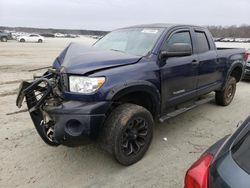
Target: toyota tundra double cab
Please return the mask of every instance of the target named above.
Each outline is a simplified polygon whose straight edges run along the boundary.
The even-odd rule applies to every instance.
[[[99,40],[91,47],[73,43],[66,47],[55,60],[52,67],[40,77],[35,77],[33,82],[21,82],[16,104],[20,108],[25,97],[31,118],[38,133],[47,145],[56,146],[60,144],[71,146],[80,145],[92,140],[98,140],[103,148],[112,154],[117,161],[124,165],[130,165],[140,160],[148,149],[152,140],[154,123],[158,121],[163,121],[211,100],[211,98],[202,97],[211,92],[215,92],[215,100],[218,105],[226,106],[230,104],[234,97],[236,90],[236,84],[241,80],[245,65],[245,49],[217,49],[209,31],[203,27],[184,25],[152,24],[150,25],[142,25],[118,29],[108,34]]]

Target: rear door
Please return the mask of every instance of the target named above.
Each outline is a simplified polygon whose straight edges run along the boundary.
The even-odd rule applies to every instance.
[[[192,53],[193,54],[189,56],[177,57],[168,57],[160,68],[161,79],[162,97],[162,112],[165,113],[169,107],[173,106],[188,99],[196,96],[197,77],[198,71],[198,58],[196,54]],[[165,41],[161,50],[162,51],[166,50],[168,46],[174,43],[188,43],[193,47],[194,40],[193,42],[191,35],[191,32],[189,28],[174,30]]]
[[[198,83],[197,87],[198,91],[198,95],[205,93],[212,90],[220,85],[222,81],[223,75],[224,66],[218,62],[217,55],[217,53],[215,49],[214,43],[210,34],[205,31],[207,30],[199,29],[195,29],[194,32],[196,42],[197,46],[196,53],[197,51],[199,62],[199,68]]]

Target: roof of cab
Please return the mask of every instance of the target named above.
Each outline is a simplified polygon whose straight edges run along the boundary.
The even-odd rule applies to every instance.
[[[170,28],[184,26],[199,28],[203,28],[205,27],[191,25],[181,24],[176,24],[160,23],[154,23],[152,24],[144,24],[131,26],[122,28],[120,29],[136,28]]]

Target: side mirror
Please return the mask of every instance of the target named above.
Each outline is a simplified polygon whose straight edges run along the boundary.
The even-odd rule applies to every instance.
[[[161,51],[160,54],[159,58],[162,59],[169,57],[176,57],[187,56],[192,55],[192,48],[190,44],[186,43],[175,43],[173,44],[166,49],[168,50]]]

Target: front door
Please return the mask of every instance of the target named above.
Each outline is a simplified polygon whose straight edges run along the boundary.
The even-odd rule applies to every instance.
[[[197,81],[198,69],[198,58],[196,54],[192,53],[192,55],[180,57],[168,57],[165,61],[160,69],[161,79],[162,104],[162,112],[166,113],[168,108],[192,98],[196,96]],[[175,43],[186,43],[190,44],[193,49],[193,42],[191,36],[190,30],[188,29],[177,30],[173,32],[163,45],[162,51],[167,49],[171,45]]]

